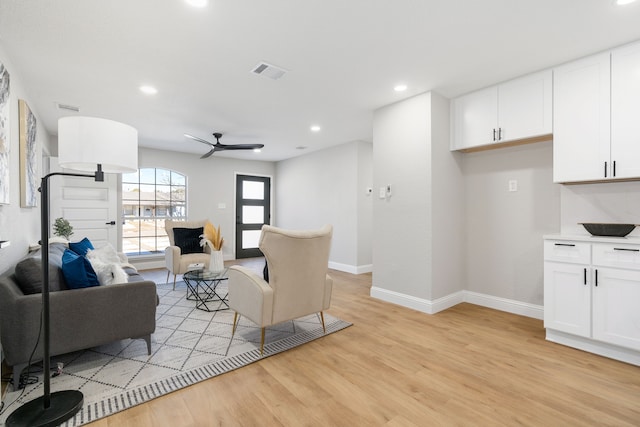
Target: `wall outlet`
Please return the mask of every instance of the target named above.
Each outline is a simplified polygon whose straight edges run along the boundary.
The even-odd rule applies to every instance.
[[[509,180],[508,183],[508,191],[511,192],[516,192],[518,189],[518,184],[517,180]]]
[[[381,199],[385,199],[386,197],[386,187],[384,186],[379,188],[379,198]]]

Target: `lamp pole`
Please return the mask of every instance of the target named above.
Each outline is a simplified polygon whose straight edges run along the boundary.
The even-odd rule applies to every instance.
[[[43,321],[43,376],[44,388],[43,395],[24,404],[10,414],[6,421],[5,425],[9,427],[33,427],[56,426],[73,417],[82,407],[84,399],[82,392],[75,390],[66,390],[50,393],[50,328],[49,261],[49,177],[56,175],[93,178],[97,181],[104,181],[104,174],[100,164],[94,174],[80,174],[60,172],[56,172],[45,175],[41,180],[41,203],[42,289]]]

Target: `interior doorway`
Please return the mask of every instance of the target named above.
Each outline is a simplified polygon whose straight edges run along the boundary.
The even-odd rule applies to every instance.
[[[238,174],[236,178],[236,259],[263,256],[258,247],[261,229],[264,224],[270,224],[271,214],[271,181],[270,177],[242,175]]]

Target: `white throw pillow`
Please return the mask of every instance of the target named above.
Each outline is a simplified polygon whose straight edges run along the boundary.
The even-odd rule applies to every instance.
[[[109,243],[107,245],[94,249],[88,251],[86,256],[90,260],[98,260],[104,263],[115,263],[120,264],[121,260],[116,251]]]
[[[100,285],[106,285],[122,283],[128,283],[128,275],[119,264],[111,263],[105,263],[100,260],[94,259],[90,259],[90,262],[98,278]]]
[[[106,246],[87,251],[87,257],[98,277],[98,280],[101,285],[108,285],[128,282],[128,275],[120,265],[121,260],[116,251],[110,244],[104,245]]]

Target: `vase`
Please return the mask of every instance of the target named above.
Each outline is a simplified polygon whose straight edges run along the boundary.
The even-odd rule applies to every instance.
[[[212,250],[210,256],[209,271],[214,272],[222,272],[224,269],[224,265],[223,254],[221,250]]]

